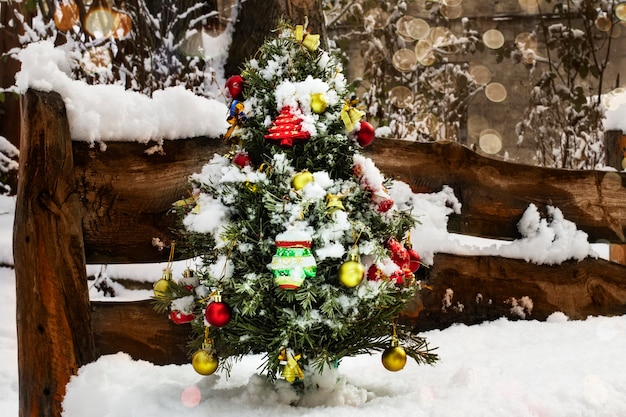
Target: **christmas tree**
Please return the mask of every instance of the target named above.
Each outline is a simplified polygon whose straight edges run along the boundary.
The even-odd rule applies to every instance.
[[[265,353],[264,372],[270,380],[282,378],[301,386],[306,372],[321,372],[326,366],[336,367],[343,357],[383,351],[382,363],[389,370],[403,369],[407,355],[419,363],[433,363],[437,358],[424,339],[412,333],[410,327],[396,323],[398,316],[421,288],[413,273],[419,266],[419,256],[410,246],[409,234],[416,221],[408,210],[399,210],[386,190],[390,183],[369,159],[358,151],[373,141],[374,131],[352,98],[338,58],[318,48],[319,36],[306,32],[306,26],[282,25],[276,37],[265,42],[255,57],[246,63],[240,76],[231,77],[227,83],[232,102],[228,119],[231,127],[225,136],[234,144],[228,156],[217,155],[190,179],[194,195],[173,205],[182,220],[177,249],[200,261],[181,280],[173,279],[167,268],[155,289],[155,301],[161,310],[170,310],[170,318],[177,323],[190,322],[193,332],[191,346],[193,367],[201,374],[210,374],[221,368],[228,370],[234,360],[248,354]]]

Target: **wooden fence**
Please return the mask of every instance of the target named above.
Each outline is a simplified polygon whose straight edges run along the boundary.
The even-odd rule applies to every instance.
[[[97,303],[89,300],[85,267],[87,263],[139,263],[165,261],[168,254],[159,252],[150,244],[154,236],[168,241],[174,220],[167,212],[172,202],[187,194],[187,176],[198,171],[214,153],[227,151],[223,142],[206,137],[164,142],[160,153],[147,155],[147,144],[109,142],[105,152],[81,142],[72,142],[64,104],[59,94],[29,91],[22,97],[22,121],[21,150],[14,232],[14,259],[16,272],[20,416],[59,416],[66,383],[79,367],[94,360],[100,355],[125,351],[133,357],[158,364],[186,362],[187,327],[172,324],[165,315],[155,313],[149,301]],[[444,184],[452,187],[463,206],[461,214],[451,216],[448,230],[464,234],[504,239],[519,238],[516,225],[529,203],[559,206],[565,217],[589,234],[590,241],[626,242],[626,174],[613,172],[556,170],[517,165],[484,158],[455,143],[418,143],[377,139],[367,152],[383,172],[409,183],[415,192],[439,191]],[[510,314],[512,300],[527,296],[535,303],[530,318],[542,320],[557,310],[573,318],[626,313],[626,266],[599,259],[569,261],[557,266],[539,266],[522,261],[497,257],[436,254],[432,268],[419,269],[430,286],[405,312],[403,320],[414,323],[417,330],[443,327],[454,322],[474,323]],[[442,309],[442,301],[450,289],[454,294],[450,308]]]

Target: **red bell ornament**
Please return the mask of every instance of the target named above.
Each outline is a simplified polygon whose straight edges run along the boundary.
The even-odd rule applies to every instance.
[[[369,146],[373,141],[375,137],[375,130],[373,126],[367,121],[361,120],[359,123],[359,129],[356,133],[356,139],[359,145],[363,147]]]

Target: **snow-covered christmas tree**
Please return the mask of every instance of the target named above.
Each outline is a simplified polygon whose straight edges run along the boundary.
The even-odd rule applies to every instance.
[[[421,288],[414,274],[420,264],[419,255],[411,248],[409,232],[416,221],[408,210],[400,210],[387,191],[389,182],[359,150],[373,141],[374,131],[350,94],[338,58],[318,48],[319,36],[307,32],[306,25],[291,26],[283,23],[276,38],[266,41],[255,57],[246,63],[240,76],[231,77],[226,84],[232,99],[228,120],[232,126],[225,135],[234,145],[228,156],[217,155],[191,178],[192,196],[174,204],[182,220],[176,249],[199,261],[178,280],[167,270],[155,287],[155,299],[160,310],[170,310],[170,318],[177,323],[191,322],[194,337],[191,343],[193,368],[201,374],[211,374],[221,367],[228,370],[234,360],[253,353],[265,353],[264,372],[270,381],[280,377],[303,387],[307,372],[321,372],[327,367],[336,367],[343,357],[382,351],[382,364],[393,372],[403,368],[408,355],[419,363],[434,363],[437,358],[424,339],[412,333],[410,327],[397,323],[398,316]]]

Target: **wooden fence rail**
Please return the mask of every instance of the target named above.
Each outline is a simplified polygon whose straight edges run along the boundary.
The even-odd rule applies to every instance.
[[[106,152],[81,142],[72,142],[63,102],[59,94],[29,91],[23,96],[21,150],[14,233],[14,254],[17,294],[18,355],[20,378],[20,416],[59,416],[68,378],[81,366],[103,354],[125,351],[135,358],[158,363],[186,363],[186,327],[173,325],[165,316],[155,313],[149,301],[101,303],[89,302],[85,269],[86,263],[138,263],[164,261],[168,255],[153,248],[151,238],[170,239],[174,219],[166,214],[172,202],[188,194],[187,176],[198,171],[215,152],[222,153],[227,149],[221,141],[205,137],[163,142],[161,153],[146,154],[147,144],[108,142]],[[449,231],[507,240],[520,237],[515,226],[530,202],[543,209],[548,203],[561,209],[566,218],[588,233],[591,241],[625,242],[626,228],[626,174],[617,172],[556,170],[517,165],[485,158],[455,143],[417,143],[378,139],[367,152],[383,172],[409,183],[415,192],[439,191],[444,184],[452,187],[463,206],[461,214],[450,217]],[[454,322],[472,323],[510,315],[515,302],[525,297],[533,300],[533,309],[526,312],[528,317],[542,320],[555,311],[561,311],[573,318],[626,313],[626,266],[594,258],[555,266],[541,266],[499,257],[466,257],[437,253],[432,267],[419,269],[430,285],[405,313],[403,320],[414,323],[418,330],[442,327]]]

